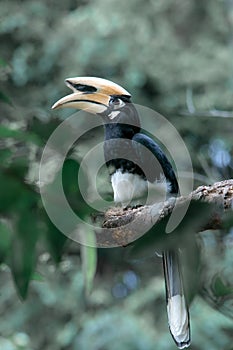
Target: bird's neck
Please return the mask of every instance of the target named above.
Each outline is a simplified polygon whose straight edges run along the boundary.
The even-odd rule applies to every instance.
[[[105,140],[118,139],[132,139],[133,137],[140,129],[136,128],[130,124],[116,123],[107,123],[104,125],[105,131]]]
[[[138,113],[136,109],[133,104],[129,103],[124,108],[119,111],[114,111],[115,115],[111,120],[111,112],[104,118],[105,136],[105,140],[120,138],[132,139],[134,135],[140,131],[141,127],[140,126],[140,121]]]

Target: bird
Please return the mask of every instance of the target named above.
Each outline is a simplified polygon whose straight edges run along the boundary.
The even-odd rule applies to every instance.
[[[140,116],[131,99],[131,95],[127,90],[116,83],[103,78],[86,76],[65,79],[66,85],[73,91],[53,104],[52,109],[67,108],[81,109],[100,117],[103,121],[104,131],[104,144],[103,149],[106,165],[108,169],[114,197],[114,202],[126,208],[132,205],[139,205],[148,194],[151,188],[161,188],[166,192],[166,196],[179,194],[179,185],[173,167],[162,149],[154,140],[141,129]],[[189,347],[191,341],[190,334],[189,308],[185,291],[180,261],[180,253],[177,247],[162,251],[168,323],[170,332],[178,348],[181,349]],[[159,191],[152,192],[151,200],[154,200]]]

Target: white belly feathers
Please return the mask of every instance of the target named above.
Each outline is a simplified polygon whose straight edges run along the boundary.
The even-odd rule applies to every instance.
[[[113,189],[114,195],[114,200],[116,203],[120,203],[124,206],[125,206],[129,205],[132,200],[135,199],[145,196],[147,191],[147,182],[143,180],[140,176],[136,174],[126,173],[122,173],[121,170],[117,170],[111,177],[111,181]]]
[[[114,199],[115,203],[121,203],[125,207],[131,204],[140,204],[140,198],[148,197],[146,199],[147,204],[152,204],[153,202],[164,201],[166,198],[166,194],[169,189],[169,185],[167,183],[165,178],[163,177],[153,183],[150,183],[137,174],[126,173],[122,173],[122,170],[117,170],[111,177],[111,181],[114,194]]]

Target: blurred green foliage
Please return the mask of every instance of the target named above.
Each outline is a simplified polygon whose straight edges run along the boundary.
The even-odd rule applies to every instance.
[[[233,60],[232,45],[233,23],[233,0],[206,1],[184,0],[129,1],[97,0],[70,0],[63,2],[48,0],[41,2],[28,0],[22,1],[0,1],[0,106],[1,110],[0,141],[0,253],[1,273],[0,312],[2,319],[0,326],[0,347],[5,350],[74,349],[114,349],[175,349],[167,330],[163,282],[161,276],[160,260],[148,254],[147,259],[129,260],[124,249],[99,250],[96,272],[97,255],[96,249],[81,247],[70,242],[51,222],[44,210],[38,188],[38,168],[44,145],[51,134],[70,112],[51,113],[50,106],[67,92],[63,82],[66,77],[91,75],[103,77],[121,84],[132,93],[134,102],[148,106],[163,113],[179,131],[191,154],[195,175],[195,185],[232,177],[232,154]],[[228,217],[225,231],[218,235],[208,231],[201,242],[201,293],[215,308],[232,317],[232,270],[228,266],[232,266],[231,248],[232,222]],[[202,299],[196,298],[191,309],[193,349],[232,349],[232,321],[207,306]],[[72,209],[82,217],[89,217],[91,210],[83,200],[77,185],[76,175],[79,169],[80,155],[75,144],[65,162],[62,176],[64,190]],[[102,137],[101,130],[80,142],[79,148],[86,152],[88,143]],[[104,170],[98,183],[101,189],[108,179]],[[24,303],[20,301],[12,284],[11,273],[20,299],[28,297]],[[87,232],[89,239],[93,239],[92,232]],[[108,199],[110,193],[103,193]]]
[[[135,99],[140,100],[149,99],[152,106],[163,109],[185,107],[187,89],[192,89],[196,109],[232,109],[232,60],[230,43],[232,32],[232,13],[231,2],[211,0],[205,3],[179,0],[175,2],[170,0],[148,1],[146,4],[138,0],[126,2],[119,0],[116,7],[114,0],[101,0],[93,2],[86,2],[69,0],[65,5],[52,1],[45,1],[41,3],[34,1],[16,2],[18,1],[5,2],[1,3],[1,32],[2,58],[11,66],[5,70],[9,71],[17,93],[16,100],[23,97],[28,101],[28,88],[34,90],[30,106],[52,103],[61,93],[64,77],[79,75],[92,75],[103,76],[117,81],[134,93]],[[36,93],[40,85],[42,91]]]

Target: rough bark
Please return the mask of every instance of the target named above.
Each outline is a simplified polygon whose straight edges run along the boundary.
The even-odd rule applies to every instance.
[[[125,246],[142,236],[142,234],[147,232],[153,225],[157,225],[160,221],[172,213],[173,209],[183,205],[191,201],[198,201],[212,203],[214,204],[217,210],[212,213],[211,217],[207,217],[204,227],[200,227],[199,231],[206,229],[216,229],[221,227],[221,216],[224,211],[229,210],[233,208],[233,179],[230,179],[207,186],[200,186],[186,197],[172,198],[163,203],[159,203],[149,206],[144,206],[137,208],[130,208],[126,210],[119,208],[112,208],[96,219],[101,223],[102,228],[96,231],[97,244],[102,247],[119,246]]]

